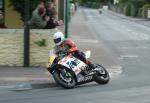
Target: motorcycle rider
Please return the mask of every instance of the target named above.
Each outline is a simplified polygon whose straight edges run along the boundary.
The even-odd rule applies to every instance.
[[[57,32],[55,33],[54,33],[53,37],[55,45],[55,49],[54,47],[55,51],[55,54],[58,55],[61,51],[65,51],[72,54],[73,56],[79,59],[88,65],[90,69],[94,69],[94,65],[89,61],[86,59],[84,53],[80,52],[77,47],[75,43],[71,40],[69,39],[65,39],[64,34],[61,32]]]

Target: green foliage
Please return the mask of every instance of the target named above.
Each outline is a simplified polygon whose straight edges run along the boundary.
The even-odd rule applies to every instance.
[[[144,5],[145,4],[149,4],[150,2],[150,0],[143,0]]]
[[[130,14],[131,8],[131,3],[129,2],[128,1],[125,5],[124,10],[124,14],[127,16],[131,16],[131,12]]]
[[[140,16],[144,14],[143,12],[145,12],[144,8],[143,10],[140,8],[144,7],[142,6],[148,3],[150,3],[150,0],[119,0],[119,5],[118,6],[125,15],[134,17],[138,16],[142,17]]]
[[[76,0],[78,1],[80,5],[88,7],[92,7],[96,8],[99,7],[100,4],[107,4],[109,0]]]
[[[147,10],[150,9],[150,4],[145,4],[143,7],[143,9]]]
[[[119,4],[124,4],[129,0],[119,0]]]
[[[86,0],[80,0],[78,1],[80,5],[84,6],[88,1]]]
[[[124,9],[124,13],[127,17],[128,16],[136,17],[138,12],[138,8],[135,6],[133,2],[127,2],[125,5]]]
[[[35,41],[34,43],[41,47],[43,47],[47,46],[46,39],[41,39],[43,40]]]
[[[10,6],[13,6],[15,10],[21,14],[22,18],[23,21],[24,19],[24,14],[25,2],[22,0],[10,0],[11,3]]]
[[[83,4],[83,6],[91,8],[91,6],[92,2],[85,2],[87,3]]]
[[[100,3],[94,2],[92,4],[92,8],[98,9],[100,7]]]
[[[140,8],[138,11],[137,17],[138,16],[139,17],[143,17],[143,8]]]
[[[150,3],[150,0],[119,0],[119,4],[123,4],[124,5],[128,2],[129,2],[133,3],[136,7],[140,8],[141,7],[145,4]]]
[[[131,9],[130,14],[132,17],[136,17],[138,12],[138,10],[134,4],[131,4]]]

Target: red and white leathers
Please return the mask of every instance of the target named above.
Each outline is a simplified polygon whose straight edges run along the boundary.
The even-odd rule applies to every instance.
[[[61,44],[56,46],[55,49],[55,54],[57,54],[61,52],[62,51],[67,51],[71,53],[72,53],[73,56],[79,59],[91,67],[92,63],[86,59],[84,53],[80,52],[75,44],[72,40],[68,39],[66,40],[64,40]]]

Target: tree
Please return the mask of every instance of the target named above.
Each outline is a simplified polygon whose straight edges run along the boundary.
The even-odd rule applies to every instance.
[[[150,4],[150,0],[119,0],[119,6],[121,10],[123,10],[126,15],[130,15],[134,17],[137,16],[141,15],[142,9],[144,5],[149,4]]]
[[[105,4],[109,2],[109,0],[75,0],[78,2],[82,5],[84,5],[88,3],[94,3],[92,2],[96,3],[100,3]]]
[[[135,4],[136,5],[143,5],[147,3],[150,3],[150,0],[119,0],[119,4],[124,4],[128,2],[131,2]]]

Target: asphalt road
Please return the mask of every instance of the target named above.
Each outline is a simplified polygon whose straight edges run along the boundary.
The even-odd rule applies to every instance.
[[[53,88],[38,89],[34,90],[24,91],[8,91],[0,92],[0,103],[61,103],[117,103],[150,103],[150,74],[149,76],[150,70],[150,54],[149,56],[150,50],[150,31],[149,27],[144,26],[140,24],[126,20],[110,14],[106,12],[99,14],[97,10],[85,9],[80,10],[85,14],[85,18],[88,23],[90,28],[96,33],[98,38],[107,46],[114,55],[120,62],[124,68],[123,71],[124,71],[122,75],[112,78],[109,84],[105,85],[98,85],[94,83],[80,86],[71,90],[65,90],[59,87]]]

